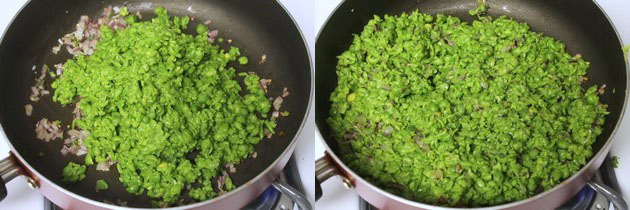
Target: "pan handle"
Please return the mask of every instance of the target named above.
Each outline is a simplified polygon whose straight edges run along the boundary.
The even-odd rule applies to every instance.
[[[619,193],[607,186],[606,185],[594,180],[591,180],[586,184],[594,190],[603,195],[611,202],[612,202],[615,208],[615,210],[628,210],[628,206],[626,202],[624,200]]]
[[[23,174],[23,170],[21,168],[17,163],[14,158],[10,155],[5,158],[1,160],[0,161],[0,201],[6,198],[7,194],[8,194],[6,186],[6,183],[10,181],[16,177],[22,174]]]
[[[31,177],[27,175],[22,167],[15,158],[11,152],[9,155],[0,161],[0,201],[4,200],[8,194],[7,187],[6,189],[6,184],[10,181],[19,176],[23,176],[26,179],[28,186],[34,189],[39,188],[39,184]]]
[[[290,197],[297,205],[300,210],[312,210],[312,207],[310,202],[308,201],[304,195],[294,188],[284,183],[279,180],[275,180],[272,184],[272,186],[282,193]]]
[[[323,193],[322,192],[321,183],[329,179],[330,177],[339,175],[338,176],[341,178],[344,185],[347,189],[351,189],[355,187],[348,178],[340,174],[338,169],[333,165],[329,155],[325,152],[324,156],[318,159],[315,164],[316,175],[315,177],[316,191],[315,195],[317,201],[321,198]]]

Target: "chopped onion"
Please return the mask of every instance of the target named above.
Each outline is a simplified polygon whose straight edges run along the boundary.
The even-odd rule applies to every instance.
[[[65,155],[69,153],[73,154],[77,156],[81,156],[87,154],[88,150],[86,146],[82,143],[88,137],[89,133],[88,131],[72,129],[67,132],[68,136],[69,137],[64,140],[64,145],[61,151],[62,155]]]
[[[228,163],[225,165],[225,169],[226,168],[228,169],[230,173],[236,173],[236,168],[235,168],[233,163]]]
[[[40,100],[41,97],[50,93],[50,92],[44,89],[44,81],[48,68],[46,65],[43,65],[40,71],[40,76],[36,78],[35,79],[35,85],[31,87],[31,91],[30,100],[35,102]]]
[[[92,54],[95,48],[97,40],[99,40],[101,35],[100,30],[100,26],[107,26],[113,29],[123,29],[127,27],[127,24],[123,16],[119,14],[119,8],[109,6],[104,9],[102,15],[99,19],[92,20],[86,15],[81,16],[80,19],[75,26],[75,31],[65,35],[59,40],[59,45],[52,48],[55,55],[63,45],[67,45],[66,49],[72,56],[83,55],[88,55]],[[112,15],[112,11],[116,11],[116,15]]]
[[[31,116],[32,115],[33,107],[31,104],[27,104],[26,106],[25,104],[25,112],[27,116]]]
[[[607,87],[606,84],[605,84],[601,85],[602,86],[598,89],[598,93],[601,95],[603,95],[605,92],[605,88]]]
[[[266,93],[268,92],[268,85],[270,85],[272,81],[271,79],[262,79],[259,81],[259,85],[262,90]]]
[[[96,170],[103,171],[109,171],[110,167],[116,163],[118,162],[108,159],[105,161],[97,164],[96,169]]]
[[[58,139],[56,138],[61,138],[63,134],[63,131],[58,124],[51,122],[48,119],[44,118],[37,122],[35,129],[37,135],[36,137],[41,140],[48,142],[51,140]]]
[[[280,109],[283,102],[283,98],[281,97],[277,97],[273,102],[273,106],[275,110],[279,110]]]
[[[209,36],[208,39],[211,43],[213,43],[218,35],[218,30],[213,30],[209,32],[208,35]]]
[[[58,45],[52,48],[52,53],[54,54],[58,54],[59,50],[60,52],[61,46],[62,45]]]
[[[83,114],[80,107],[80,102],[78,102],[77,104],[76,102],[75,109],[74,107],[72,114],[73,112],[73,119],[79,119],[81,118]]]
[[[289,92],[287,87],[284,87],[283,89],[282,96],[283,98],[289,96]]]
[[[55,64],[54,66],[56,70],[56,75],[60,76],[60,74],[61,76],[64,70],[64,67],[63,63],[58,63],[60,64]]]
[[[218,188],[220,192],[225,192],[223,188],[223,187],[228,176],[227,172],[224,169],[221,176],[217,178],[217,188]]]

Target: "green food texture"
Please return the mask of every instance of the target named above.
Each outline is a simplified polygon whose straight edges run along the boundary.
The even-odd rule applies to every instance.
[[[619,164],[619,157],[617,156],[612,156],[611,159],[611,164],[613,168],[618,168]]]
[[[138,195],[145,193],[161,203],[174,204],[185,191],[190,198],[204,200],[217,196],[211,182],[227,163],[238,163],[252,152],[255,144],[262,140],[265,132],[272,132],[276,124],[268,115],[272,104],[258,84],[259,76],[245,73],[239,75],[227,64],[237,59],[240,55],[239,49],[234,47],[226,51],[208,42],[208,28],[202,24],[196,26],[197,36],[189,35],[181,32],[188,27],[189,17],[170,17],[164,8],[159,7],[154,10],[158,16],[149,21],[140,22],[132,21],[125,30],[114,30],[102,26],[102,38],[91,56],[79,56],[64,63],[65,71],[52,85],[54,89],[54,100],[64,105],[80,103],[83,117],[74,120],[73,124],[90,133],[85,143],[89,151],[85,158],[86,165],[102,163],[109,160],[116,161],[115,167],[120,174],[119,179],[130,193]],[[76,181],[75,165],[70,165],[68,181]],[[241,87],[238,81],[239,76],[243,78],[245,87]],[[187,185],[192,186],[190,190],[185,189]]]
[[[63,168],[62,178],[63,176],[62,181],[69,184],[75,183],[82,180],[86,177],[85,174],[87,166],[79,164],[73,162],[69,162],[67,166]]]
[[[109,186],[108,185],[106,181],[102,180],[97,180],[96,183],[95,188],[97,192],[100,191],[107,190]]]
[[[246,65],[248,62],[248,58],[244,56],[242,58],[241,56],[238,60],[238,62],[242,65]]]
[[[586,89],[580,86],[590,64],[578,55],[568,55],[562,42],[530,30],[529,26],[506,17],[493,18],[486,16],[470,23],[451,16],[439,14],[432,16],[415,11],[395,16],[374,17],[354,39],[348,50],[338,56],[337,72],[338,85],[330,97],[332,104],[328,122],[339,145],[341,157],[350,167],[373,183],[391,192],[419,202],[447,206],[471,207],[495,205],[523,199],[553,187],[579,170],[593,154],[591,146],[602,131],[607,106],[599,103],[598,89],[595,85]],[[470,14],[481,15],[482,11],[474,10]]]

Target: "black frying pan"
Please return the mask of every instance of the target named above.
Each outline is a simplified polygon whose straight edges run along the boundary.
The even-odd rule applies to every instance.
[[[171,15],[196,17],[190,24],[194,26],[207,20],[212,20],[209,28],[219,30],[219,37],[234,40],[230,45],[226,42],[219,45],[225,49],[232,45],[241,48],[242,54],[250,58],[250,64],[245,66],[230,64],[239,72],[255,71],[263,78],[269,78],[273,80],[268,96],[280,96],[284,86],[291,92],[281,107],[292,113],[287,117],[279,117],[277,132],[283,131],[285,135],[274,135],[272,139],[265,139],[255,146],[257,158],[250,158],[237,165],[237,172],[230,175],[236,186],[244,186],[234,191],[246,191],[259,179],[266,179],[264,174],[275,170],[279,164],[281,169],[291,152],[298,133],[304,122],[311,96],[311,76],[309,56],[301,34],[291,18],[277,1],[254,1],[238,0],[222,1],[196,0],[174,1],[161,0],[149,1],[125,1],[121,0],[93,1],[77,0],[55,1],[33,0],[27,4],[15,18],[5,33],[0,48],[0,122],[13,149],[13,153],[30,174],[42,187],[46,184],[56,185],[75,194],[97,202],[122,200],[132,207],[151,207],[150,198],[146,196],[136,196],[128,194],[118,179],[117,169],[106,172],[96,171],[94,166],[88,167],[87,178],[75,184],[69,185],[62,182],[61,171],[68,161],[83,162],[84,156],[78,157],[71,155],[61,156],[60,151],[64,140],[56,140],[49,143],[36,139],[34,130],[36,122],[44,117],[53,120],[62,120],[64,128],[72,119],[71,108],[62,106],[51,101],[51,95],[47,95],[37,102],[29,101],[30,88],[34,83],[34,75],[30,68],[35,64],[38,68],[45,64],[52,66],[71,57],[64,49],[57,55],[51,53],[51,48],[57,44],[57,39],[74,30],[74,26],[81,15],[99,17],[104,7],[110,5],[121,6],[125,3],[132,12],[141,11],[144,21],[153,17],[153,9],[157,6],[164,6]],[[95,182],[98,178],[106,180],[110,187],[106,192],[95,192]],[[259,188],[247,194],[235,207],[242,206],[251,200],[252,194],[261,193]],[[31,103],[34,108],[33,114],[30,118],[25,115],[24,105]],[[267,61],[262,64],[257,64],[264,53]],[[48,77],[45,86],[50,90],[50,81]],[[189,27],[189,33],[194,34],[194,27]],[[43,153],[43,157],[38,157],[38,153]]]
[[[528,199],[499,206],[496,208],[518,208],[533,209],[554,208],[570,198],[582,188],[602,163],[612,144],[612,137],[621,121],[628,96],[628,72],[620,40],[612,24],[596,3],[590,0],[486,0],[489,7],[488,14],[494,16],[507,15],[518,21],[528,23],[533,31],[541,32],[565,43],[567,51],[572,55],[581,54],[584,59],[590,62],[591,66],[587,73],[588,81],[584,83],[584,87],[589,87],[595,84],[607,84],[606,93],[600,96],[600,101],[608,106],[610,114],[606,116],[603,132],[593,145],[594,154],[590,161],[578,172],[554,188]],[[467,13],[478,5],[476,0],[400,0],[394,1],[372,0],[345,0],[330,17],[320,33],[316,42],[316,123],[327,147],[327,157],[317,163],[317,176],[323,180],[330,176],[331,172],[342,175],[347,184],[354,186],[362,197],[378,208],[440,208],[435,206],[414,202],[384,191],[366,181],[349,168],[337,157],[339,153],[337,142],[331,135],[329,126],[326,122],[330,108],[330,96],[337,84],[336,67],[338,55],[347,50],[353,39],[352,34],[358,34],[373,16],[388,14],[393,15],[416,10],[431,14],[441,13],[458,17],[468,22],[475,19]]]

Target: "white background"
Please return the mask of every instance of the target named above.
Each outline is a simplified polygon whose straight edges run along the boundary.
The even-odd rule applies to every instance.
[[[624,199],[630,204],[630,153],[630,144],[628,138],[630,138],[630,110],[625,113],[624,120],[615,137],[614,144],[611,150],[611,154],[619,157],[619,168],[615,169]],[[350,191],[345,189],[338,178],[334,177],[322,184],[323,192],[323,196],[316,204],[316,209],[343,209],[347,210],[358,209],[358,196]],[[630,1],[626,0],[595,0],[604,10],[611,19],[622,39],[625,45],[630,44]],[[342,0],[317,0],[315,7],[316,8],[315,21],[318,32],[328,17]],[[322,139],[318,132],[315,145],[317,158],[323,156],[324,148],[321,143]],[[326,99],[316,99],[319,100],[328,100]]]
[[[308,120],[299,138],[298,144],[293,157],[297,160],[298,167],[307,196],[314,203],[314,141],[313,137],[315,134],[314,117],[314,106],[311,104],[311,111],[309,114]],[[43,209],[43,198],[40,193],[29,188],[24,180],[20,178],[17,178],[7,184],[8,194],[7,198],[0,203],[0,209],[5,210],[19,209],[23,210]],[[315,11],[313,10],[314,4],[314,0],[277,0],[285,6],[299,26],[309,46],[309,50],[312,58],[314,58],[314,42],[315,36],[314,17]],[[4,32],[5,29],[18,11],[27,0],[7,0],[5,1],[0,1],[0,31]],[[5,139],[0,139],[0,158],[4,158],[4,154],[8,154],[9,149]]]

